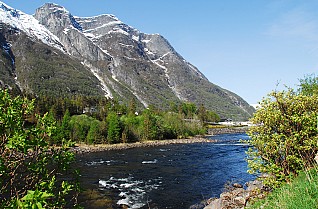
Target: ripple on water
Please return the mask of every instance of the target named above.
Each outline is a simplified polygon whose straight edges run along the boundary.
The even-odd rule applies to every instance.
[[[152,160],[154,161],[142,161],[142,164],[156,164],[158,162],[157,159]]]
[[[117,205],[125,205],[131,208],[140,208],[146,205],[146,203],[151,201],[147,195],[147,193],[153,190],[157,190],[160,186],[162,182],[162,178],[158,177],[147,181],[141,180],[137,180],[132,176],[125,178],[116,178],[112,177],[107,180],[99,180],[99,189],[104,190],[111,189],[118,193],[118,198]]]

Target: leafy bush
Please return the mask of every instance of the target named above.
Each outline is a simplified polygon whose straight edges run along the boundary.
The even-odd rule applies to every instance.
[[[312,166],[313,159],[318,150],[317,141],[318,140],[317,131],[318,99],[318,95],[313,95],[309,96],[300,92],[296,92],[289,88],[288,90],[279,92],[273,92],[260,103],[261,108],[258,109],[251,120],[256,126],[251,127],[249,131],[249,135],[251,139],[248,144],[252,146],[248,152],[249,157],[248,162],[250,168],[250,172],[255,173],[260,172],[270,174],[265,183],[273,187],[277,187],[281,182],[288,181],[290,177],[297,174],[306,167]]]
[[[68,170],[70,164],[74,159],[74,155],[66,151],[67,147],[56,149],[47,145],[55,129],[55,121],[46,114],[43,116],[36,115],[37,120],[37,124],[30,124],[27,120],[33,114],[34,102],[22,97],[11,98],[8,91],[1,90],[0,93],[0,184],[0,208],[61,208],[68,204],[75,203],[76,198],[66,202],[66,197],[73,190],[77,188],[75,185],[62,180],[62,173]]]
[[[76,115],[72,116],[69,122],[70,134],[71,140],[73,141],[80,142],[84,142],[88,144],[94,144],[106,142],[105,141],[107,133],[107,130],[105,122],[100,121],[92,117],[82,114],[84,115]],[[62,130],[63,126],[61,129],[61,127],[58,129]],[[61,124],[62,126],[63,124],[63,120]]]

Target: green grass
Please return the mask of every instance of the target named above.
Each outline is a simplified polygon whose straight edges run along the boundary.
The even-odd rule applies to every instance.
[[[271,193],[264,199],[256,202],[252,205],[246,208],[251,209],[260,209],[258,208],[267,209],[313,209],[318,208],[318,168],[303,172],[290,183],[283,186],[275,190]]]

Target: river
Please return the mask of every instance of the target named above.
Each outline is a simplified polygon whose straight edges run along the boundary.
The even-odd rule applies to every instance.
[[[253,180],[253,176],[247,173],[247,165],[245,161],[247,146],[240,143],[239,140],[245,140],[249,138],[246,134],[225,134],[209,137],[219,142],[211,143],[179,144],[153,147],[137,148],[125,150],[109,151],[85,154],[78,157],[77,163],[81,171],[81,181],[84,189],[95,189],[102,195],[106,196],[112,199],[112,208],[122,208],[121,205],[125,205],[129,208],[159,208],[180,209],[189,208],[203,200],[212,197],[218,197],[228,181],[242,183]],[[86,204],[84,208],[106,208],[104,207],[90,206]]]

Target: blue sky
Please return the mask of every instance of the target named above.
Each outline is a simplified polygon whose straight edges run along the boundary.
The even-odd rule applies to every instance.
[[[73,1],[49,0],[53,2],[62,5],[75,16],[90,16],[102,14],[113,14],[127,24],[146,33],[161,33],[183,57],[198,68],[210,81],[241,96],[251,104],[256,103],[274,89],[283,89],[285,85],[295,88],[298,80],[306,75],[316,73],[318,66],[318,0],[278,0],[274,1],[268,0],[195,0],[134,0],[81,0]],[[25,1],[21,0],[7,0],[3,3],[32,15],[36,9],[48,1],[40,0]]]

